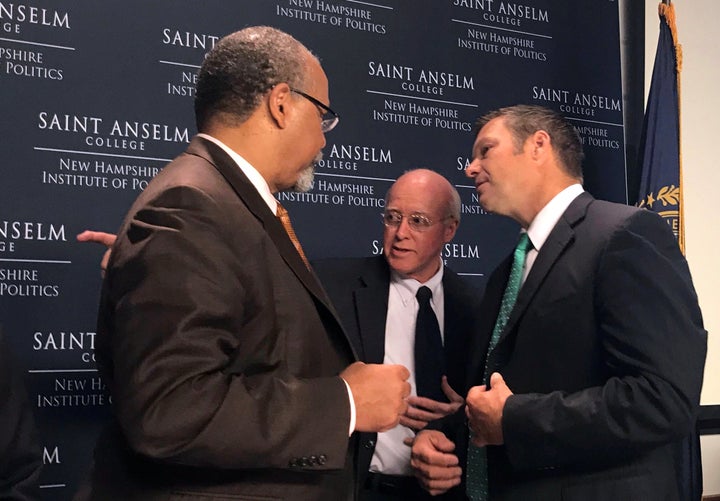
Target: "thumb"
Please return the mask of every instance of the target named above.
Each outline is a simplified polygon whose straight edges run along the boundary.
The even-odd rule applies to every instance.
[[[501,374],[497,372],[496,372],[491,375],[490,382],[490,386],[494,389],[500,386],[507,386]]]
[[[439,433],[433,433],[430,439],[432,443],[436,450],[443,452],[453,452],[455,448],[455,444],[450,440],[442,433],[438,432]]]

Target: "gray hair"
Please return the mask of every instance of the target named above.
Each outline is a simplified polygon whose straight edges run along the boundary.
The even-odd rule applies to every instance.
[[[305,75],[305,58],[311,55],[308,49],[292,36],[282,31],[266,26],[244,28],[221,39],[207,55],[198,73],[195,100],[195,112],[198,131],[203,131],[208,124],[209,120],[218,118],[229,125],[237,125],[244,122],[258,106],[263,95],[279,83],[286,82],[292,87],[302,88]]]

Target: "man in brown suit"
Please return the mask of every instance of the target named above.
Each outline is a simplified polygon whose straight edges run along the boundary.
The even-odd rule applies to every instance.
[[[353,498],[353,431],[383,431],[396,425],[407,406],[404,399],[409,393],[408,370],[399,365],[366,365],[359,362],[322,287],[304,261],[301,250],[275,214],[281,209],[271,194],[281,190],[309,188],[314,160],[325,143],[324,136],[338,121],[328,106],[328,81],[317,59],[293,37],[269,27],[250,27],[222,39],[207,56],[198,75],[195,109],[199,133],[185,152],[164,168],[134,203],[120,229],[108,265],[101,298],[97,339],[98,364],[112,395],[116,420],[99,438],[91,482],[81,495],[93,499],[260,499],[337,500]]]

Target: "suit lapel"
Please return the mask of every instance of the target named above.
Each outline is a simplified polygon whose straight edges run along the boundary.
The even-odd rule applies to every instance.
[[[251,212],[260,221],[268,235],[276,246],[280,254],[297,277],[314,297],[319,300],[338,320],[338,316],[314,273],[306,267],[295,248],[280,221],[271,211],[256,189],[241,170],[222,148],[212,142],[196,136],[191,142],[187,150],[189,154],[200,156],[212,164],[226,180]]]
[[[479,336],[475,338],[470,349],[470,364],[468,369],[466,390],[473,386],[484,384],[482,378],[485,370],[486,360],[492,355],[488,353],[490,340],[501,304],[503,293],[507,283],[512,263],[512,255],[500,263],[490,276],[487,283],[480,308],[479,317]]]
[[[498,342],[498,346],[505,341],[511,332],[515,332],[515,326],[532,301],[553,266],[563,253],[566,248],[574,241],[575,237],[574,227],[584,218],[589,204],[595,199],[585,191],[571,203],[558,221],[543,245],[527,278],[520,291],[515,305]]]
[[[445,266],[443,273],[444,315],[444,352],[446,372],[451,384],[456,391],[463,391],[456,385],[464,383],[464,365],[457,364],[459,360],[464,360],[467,355],[464,350],[473,344],[463,342],[468,334],[467,318],[476,312],[461,311],[465,301],[456,293],[461,290],[458,277]],[[469,333],[474,336],[478,333]]]
[[[363,346],[364,356],[363,360],[369,363],[383,363],[386,319],[388,307],[389,281],[390,272],[386,260],[382,256],[370,261],[373,265],[366,268],[360,278],[360,286],[353,291],[360,337]]]

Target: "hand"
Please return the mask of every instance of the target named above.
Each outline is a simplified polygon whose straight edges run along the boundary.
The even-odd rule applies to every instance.
[[[420,432],[416,437],[412,446],[411,465],[420,484],[432,495],[440,495],[461,482],[462,470],[457,456],[453,453],[456,445],[446,437],[442,432],[434,430],[426,430]]]
[[[408,408],[404,415],[400,416],[400,424],[401,424],[417,432],[425,427],[429,422],[454,413],[464,404],[464,399],[452,389],[447,380],[447,376],[443,376],[441,384],[441,388],[448,399],[449,403],[440,402],[424,397],[412,396],[408,397]]]
[[[394,427],[399,423],[400,417],[407,409],[407,398],[410,394],[409,371],[401,365],[365,364],[361,362],[355,362],[345,369],[340,375],[350,387],[355,404],[356,414],[356,422],[355,431],[372,432],[379,432],[388,430]]]
[[[111,248],[116,239],[116,235],[108,233],[86,230],[76,236],[78,241],[83,242],[92,242],[99,243],[106,246],[107,249],[102,258],[101,263],[101,274],[104,278],[105,273],[111,253]]]
[[[502,428],[502,418],[504,405],[508,397],[513,394],[499,373],[492,373],[490,381],[491,389],[487,390],[484,385],[471,388],[466,399],[466,414],[469,420],[469,426],[472,432],[472,443],[479,447],[489,445],[500,445],[504,443]]]

